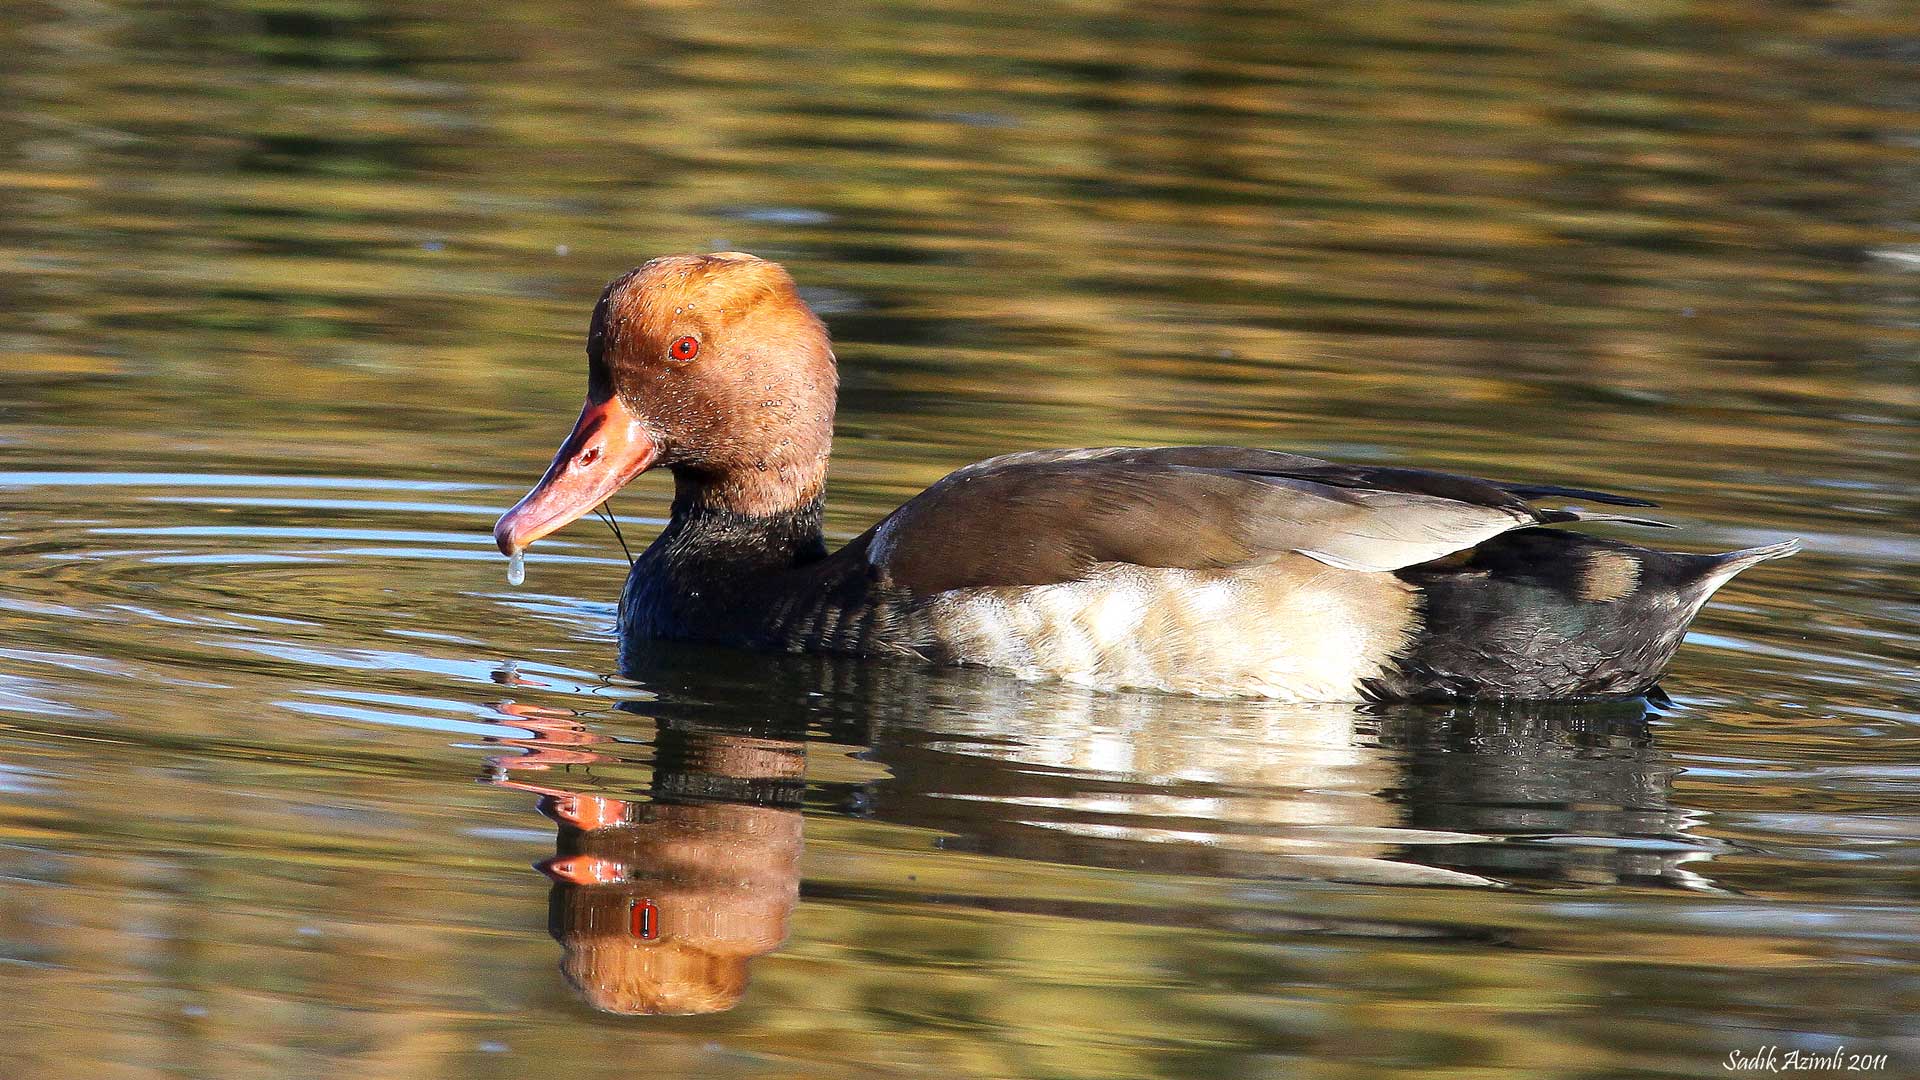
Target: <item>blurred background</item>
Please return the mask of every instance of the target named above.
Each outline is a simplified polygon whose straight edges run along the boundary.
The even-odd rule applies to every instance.
[[[582,1076],[1218,1076],[1703,1075],[1760,1046],[1890,1053],[1887,1074],[1920,1069],[1920,738],[1916,738],[1920,304],[1920,29],[1911,0],[1381,0],[1375,3],[740,4],[0,2],[0,998],[0,1076]],[[611,621],[626,558],[591,520],[542,545],[514,590],[485,530],[541,472],[580,403],[588,311],[604,282],[655,254],[733,248],[785,262],[834,333],[844,382],[828,528],[846,539],[949,469],[1004,450],[1221,441],[1638,493],[1661,501],[1691,551],[1805,537],[1809,551],[1730,586],[1697,626],[1658,710],[1288,708],[1082,693],[979,676],[665,649],[656,669],[615,673]],[[668,951],[606,935],[624,904],[666,896]],[[650,477],[615,501],[631,542],[651,539],[670,488]]]

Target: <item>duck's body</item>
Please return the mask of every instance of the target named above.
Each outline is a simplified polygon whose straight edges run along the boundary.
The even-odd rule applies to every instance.
[[[1522,496],[1556,489],[1510,488],[1443,474],[1357,469],[1299,456],[1230,446],[1037,451],[992,459],[954,473],[830,556],[821,533],[818,502],[792,513],[755,517],[677,503],[669,526],[635,564],[623,595],[621,637],[631,649],[659,639],[702,640],[775,650],[909,656],[1097,686],[1311,701],[1439,697],[1567,698],[1643,693],[1655,683],[1705,599],[1740,569],[1791,552],[1791,545],[1723,555],[1681,555],[1533,525],[1577,519],[1571,511],[1536,511]],[[1475,502],[1418,493],[1443,488]]]
[[[628,649],[659,639],[700,640],[764,649],[917,657],[939,663],[980,665],[1096,686],[1313,701],[1454,697],[1562,698],[1640,694],[1653,687],[1706,598],[1743,568],[1797,550],[1793,543],[1716,556],[1669,553],[1542,527],[1580,520],[1652,521],[1534,505],[1545,498],[1645,507],[1644,501],[1582,490],[1496,482],[1418,470],[1353,466],[1243,447],[1110,448],[1016,453],[960,469],[830,555],[820,527],[835,375],[824,333],[777,266],[743,255],[659,259],[611,285],[594,315],[588,408],[541,485],[501,521],[495,535],[510,553],[586,512],[632,476],[659,461],[675,471],[677,492],[670,524],[634,565],[622,599],[621,638]]]

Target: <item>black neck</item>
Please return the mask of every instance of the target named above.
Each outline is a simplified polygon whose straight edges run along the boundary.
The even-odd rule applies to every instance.
[[[696,630],[720,631],[761,611],[778,586],[777,577],[827,556],[822,526],[823,501],[818,497],[790,509],[766,515],[748,515],[707,505],[695,498],[676,497],[668,525],[635,563],[623,600],[622,621],[643,627],[648,636],[678,637],[709,636]]]
[[[819,559],[826,554],[822,525],[823,499],[818,497],[789,509],[766,515],[750,515],[710,505],[682,494],[675,499],[669,523],[648,551],[674,566],[713,574],[717,581],[783,571]]]

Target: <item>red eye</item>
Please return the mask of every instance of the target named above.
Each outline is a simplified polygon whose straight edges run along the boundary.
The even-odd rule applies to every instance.
[[[683,336],[672,343],[669,350],[669,355],[674,359],[680,361],[690,361],[697,357],[700,349],[700,342],[693,336]]]

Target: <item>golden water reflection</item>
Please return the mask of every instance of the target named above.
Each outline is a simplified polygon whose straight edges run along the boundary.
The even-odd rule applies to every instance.
[[[700,649],[690,665],[671,648],[665,664],[634,673],[663,696],[624,707],[619,740],[567,711],[506,702],[495,707],[528,737],[489,739],[519,752],[488,757],[487,782],[538,796],[538,811],[558,825],[555,854],[537,865],[553,882],[549,921],[567,981],[595,1008],[617,1013],[700,1013],[732,1009],[746,992],[750,961],[780,946],[799,895],[808,740],[856,743],[885,776],[865,782],[812,785],[845,813],[944,835],[943,848],[1039,862],[1225,878],[1508,889],[1632,884],[1717,892],[1704,870],[1718,845],[1688,834],[1693,815],[1670,802],[1671,764],[1658,752],[1643,702],[1578,707],[1526,703],[1445,709],[1207,701],[1169,695],[1096,693],[972,672],[943,672],[824,659],[789,659],[754,690],[761,707],[712,716],[733,691]],[[649,901],[659,909],[658,939],[642,938],[633,908]],[[1319,933],[1378,935],[1377,919],[1319,925]],[[1022,905],[1120,919],[1085,903]]]

